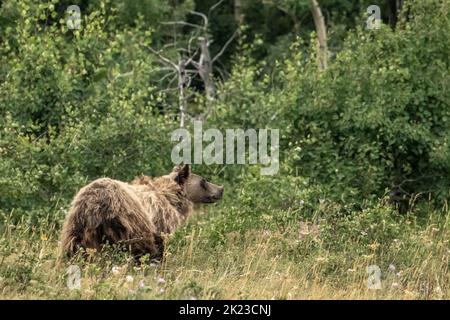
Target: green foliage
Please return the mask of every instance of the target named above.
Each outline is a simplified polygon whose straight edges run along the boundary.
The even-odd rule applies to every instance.
[[[448,7],[437,2],[428,3],[414,2],[409,9],[410,18],[401,22],[395,32],[386,26],[379,30],[364,30],[360,28],[349,34],[344,47],[327,70],[318,73],[313,50],[305,55],[301,42],[292,44],[290,58],[277,64],[278,68],[269,76],[262,73],[263,64],[256,65],[251,59],[241,58],[236,63],[235,72],[225,85],[217,117],[219,123],[229,125],[238,122],[244,127],[268,127],[281,129],[281,144],[282,158],[291,174],[299,174],[310,178],[311,182],[326,185],[330,192],[329,196],[344,203],[358,203],[382,197],[386,191],[397,190],[405,199],[425,197],[429,195],[442,205],[450,196],[450,175],[450,96],[446,87],[450,81],[449,58],[450,41],[447,35],[450,30]],[[434,14],[423,14],[433,9]]]
[[[268,210],[268,215],[285,214],[283,191],[292,192],[290,175],[307,177],[308,190],[320,190],[320,198],[312,199],[315,205],[324,197],[351,207],[363,207],[397,185],[408,196],[431,194],[433,199],[442,203],[449,197],[450,152],[449,144],[450,98],[446,86],[449,81],[448,7],[435,3],[414,3],[409,8],[409,18],[404,17],[395,31],[387,27],[370,31],[359,29],[349,33],[344,46],[326,71],[318,74],[315,62],[315,49],[308,49],[308,41],[288,41],[290,49],[283,61],[274,62],[274,69],[267,74],[269,63],[255,60],[259,52],[267,48],[265,35],[248,37],[245,27],[238,43],[238,54],[233,60],[229,79],[222,85],[207,126],[221,128],[281,128],[281,177],[257,178],[250,166],[198,167],[199,171],[242,189],[238,197],[259,198],[260,192],[282,180],[286,180],[274,197],[259,206],[248,205],[248,221]],[[0,110],[1,116],[0,161],[0,204],[4,212],[15,212],[42,215],[66,206],[78,188],[91,179],[101,176],[109,176],[126,180],[137,174],[160,175],[168,170],[170,150],[169,132],[175,127],[176,100],[166,95],[161,84],[154,80],[161,76],[160,68],[144,46],[162,39],[151,31],[149,21],[163,20],[171,9],[170,16],[182,18],[193,4],[189,2],[167,5],[159,17],[149,17],[135,2],[119,3],[113,6],[108,2],[79,3],[83,10],[81,30],[68,30],[64,18],[65,2],[51,1],[39,4],[9,0],[2,5],[0,17],[5,26],[1,31],[0,54]],[[303,11],[306,6],[285,1],[264,5]],[[193,112],[200,113],[207,105],[198,94],[198,99],[190,103]],[[247,223],[237,219],[228,226],[234,231],[233,223],[246,227]],[[424,14],[431,5],[435,7],[433,15]],[[227,15],[225,8],[213,14]],[[258,3],[247,4],[247,9]],[[208,7],[205,2],[199,9]]]
[[[115,15],[107,17],[104,4],[83,18],[81,30],[68,30],[63,19],[51,25],[39,25],[42,19],[54,16],[55,8],[51,3],[37,5],[20,1],[16,28],[6,28],[0,47],[1,64],[0,104],[1,122],[0,151],[2,160],[0,164],[0,207],[7,212],[13,209],[20,212],[34,208],[54,210],[61,205],[65,206],[78,188],[91,179],[101,176],[111,176],[120,179],[129,179],[134,175],[145,173],[155,175],[165,172],[170,153],[169,134],[175,124],[170,118],[162,114],[158,107],[162,100],[151,83],[155,68],[152,58],[142,46],[149,34],[137,28],[116,30],[112,25]],[[14,7],[6,5],[1,13],[7,16]]]
[[[345,187],[349,196],[358,195],[365,197],[382,193],[385,189],[399,184],[408,193],[431,193],[442,201],[448,198],[450,166],[449,140],[450,134],[450,97],[445,87],[449,80],[449,55],[450,43],[445,34],[449,31],[448,8],[440,6],[435,15],[413,19],[395,32],[387,28],[373,32],[359,30],[348,38],[344,50],[339,53],[334,64],[308,87],[298,86],[295,109],[288,109],[289,114],[294,117],[292,129],[287,136],[296,138],[290,142],[301,151],[293,161],[305,174],[311,174],[320,181],[332,181],[333,185]],[[300,83],[311,82],[307,77],[315,77],[310,72],[298,76]],[[421,6],[411,8],[412,12],[420,12]],[[289,69],[296,74],[292,65]]]

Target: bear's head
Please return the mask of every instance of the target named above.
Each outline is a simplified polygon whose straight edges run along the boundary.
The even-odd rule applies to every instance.
[[[186,193],[187,198],[194,203],[214,203],[221,199],[223,194],[224,188],[221,186],[209,182],[204,178],[191,172],[190,166],[187,164],[184,165],[176,166],[173,170],[169,176],[175,180],[179,185],[183,186]]]

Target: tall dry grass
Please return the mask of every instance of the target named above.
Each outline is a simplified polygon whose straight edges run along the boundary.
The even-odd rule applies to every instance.
[[[113,249],[105,250],[101,257],[96,256],[89,262],[80,258],[69,261],[59,259],[58,238],[59,227],[54,222],[42,221],[38,227],[32,227],[23,219],[14,225],[6,216],[2,225],[3,231],[0,237],[0,298],[5,299],[231,299],[450,299],[450,281],[448,272],[450,249],[449,243],[450,233],[448,214],[432,214],[424,224],[406,223],[399,239],[394,239],[388,244],[378,240],[368,244],[363,239],[356,241],[343,234],[330,235],[325,221],[319,229],[311,224],[291,224],[282,231],[249,229],[245,232],[231,232],[226,235],[226,241],[212,246],[208,239],[208,229],[201,217],[191,222],[191,228],[180,232],[176,241],[171,242],[163,262],[159,264],[145,262],[141,264],[134,263],[127,254]],[[67,285],[67,269],[69,265],[77,265],[81,272],[81,289],[69,289]],[[370,264],[379,266],[381,273],[381,289],[369,289],[367,268]],[[336,238],[335,248],[323,239],[327,237]]]

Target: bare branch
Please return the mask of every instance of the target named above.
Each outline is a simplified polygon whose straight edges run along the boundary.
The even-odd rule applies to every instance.
[[[222,68],[220,68],[216,66],[215,70],[219,73],[220,77],[221,80],[224,81],[226,79],[223,71]]]
[[[202,13],[194,11],[190,11],[190,13],[198,16],[202,17],[202,18],[204,21],[203,29],[207,30],[206,29],[207,25],[208,27],[208,19],[206,15]]]
[[[157,51],[150,46],[142,44],[141,45],[146,47],[147,48],[163,62],[171,66],[172,66],[172,68],[178,71],[178,65],[177,65],[171,61],[167,58],[162,55]]]
[[[189,76],[187,78],[188,80],[186,84],[186,87],[189,88],[191,84],[193,77]]]
[[[216,63],[215,67],[219,72],[219,73],[227,76],[222,77],[222,80],[224,80],[231,75],[230,74],[227,70],[226,72],[226,67],[218,60]],[[219,66],[221,67],[217,67],[217,64],[221,65]]]
[[[201,64],[199,62],[192,60],[191,63],[198,71],[201,67]]]
[[[199,25],[190,23],[183,21],[169,21],[167,22],[160,22],[161,24],[166,25],[183,25],[195,28],[204,28],[204,27]]]
[[[194,63],[194,59],[193,61],[194,58],[197,54],[199,49],[195,49],[197,50],[186,60],[186,65],[193,63]]]
[[[175,72],[175,70],[173,68],[169,67],[159,67],[152,70],[152,71],[156,72],[165,71],[170,71]]]
[[[116,80],[123,77],[127,77],[133,75],[134,71],[132,69],[132,71],[120,74],[119,74],[113,79]]]
[[[165,44],[162,48],[165,49],[167,49],[171,47],[175,47],[176,45],[176,43],[174,42],[172,43]]]
[[[185,72],[188,74],[192,75],[196,75],[200,72],[197,70],[186,70]]]
[[[190,54],[189,50],[184,48],[176,48],[175,50],[178,52],[184,54],[182,53],[186,54]]]
[[[223,54],[227,48],[238,34],[238,30],[236,30],[233,34],[228,40],[219,52],[212,60],[213,64],[219,57],[223,55]]]
[[[209,18],[212,12],[213,11],[225,1],[226,0],[221,0],[219,1],[210,8],[208,12],[208,18]]]
[[[158,80],[157,81],[157,82],[161,82],[165,80],[167,78],[171,76],[176,76],[176,72],[175,71],[171,71],[173,72],[170,72],[165,75]]]
[[[199,34],[194,35],[196,36],[192,36],[189,38],[188,45],[188,50],[190,54],[191,51],[191,45],[194,40],[198,39]],[[198,49],[197,47],[196,52]]]
[[[171,87],[173,85],[174,81],[178,79],[178,77],[173,77],[170,81],[168,85],[168,87]],[[174,88],[177,89],[178,91],[178,88]]]
[[[176,87],[174,87],[172,88],[161,89],[157,92],[162,93],[169,92],[171,91],[175,91],[179,89]]]

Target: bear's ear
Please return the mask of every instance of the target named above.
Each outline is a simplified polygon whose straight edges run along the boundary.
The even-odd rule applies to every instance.
[[[183,165],[181,165],[174,167],[173,172],[174,174],[175,172],[175,181],[179,184],[184,184],[187,180],[189,178],[190,172],[190,166],[187,164]]]

